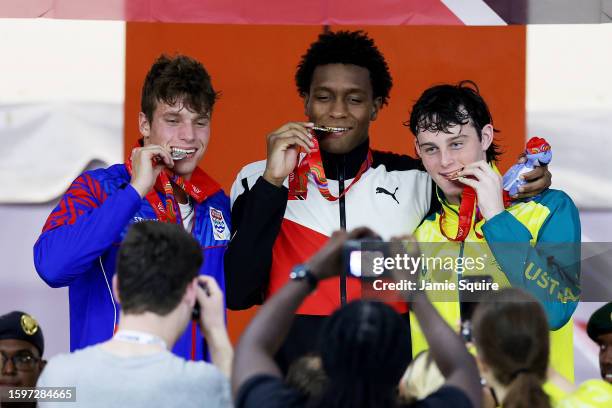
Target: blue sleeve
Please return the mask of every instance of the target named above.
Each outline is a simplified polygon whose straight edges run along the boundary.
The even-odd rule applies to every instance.
[[[34,246],[34,263],[39,276],[51,287],[67,286],[83,273],[90,269],[92,263],[114,243],[120,239],[120,234],[141,205],[141,198],[134,188],[128,184],[125,188],[119,189],[111,195],[107,197],[97,180],[85,173],[74,181],[57,206],[50,215],[39,238]]]
[[[214,196],[210,204],[216,209],[222,211],[225,224],[225,228],[227,228],[228,236],[228,240],[217,240],[214,236],[213,230],[215,226],[209,225],[211,232],[207,238],[207,241],[202,243],[204,254],[204,262],[201,271],[202,274],[214,277],[225,296],[224,255],[226,251],[230,236],[231,226],[230,203],[229,198],[222,190]],[[206,216],[206,222],[210,224],[210,217]]]
[[[482,229],[487,242],[501,268],[513,286],[523,288],[540,300],[546,312],[551,330],[556,330],[564,326],[571,317],[576,307],[580,290],[580,241],[581,235],[579,213],[569,196],[559,191],[549,190],[540,203],[548,208],[549,212],[539,231],[535,247],[530,244],[532,236],[528,229],[511,214],[507,211],[502,212],[485,223]]]

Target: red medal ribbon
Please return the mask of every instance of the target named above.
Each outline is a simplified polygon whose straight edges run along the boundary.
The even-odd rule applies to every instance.
[[[311,149],[311,153],[306,155],[296,167],[289,176],[289,200],[306,200],[308,189],[307,185],[308,181],[308,173],[312,174],[316,185],[321,195],[327,200],[333,202],[344,196],[371,166],[373,161],[372,153],[369,148],[366,159],[362,164],[350,185],[337,197],[333,196],[330,192],[328,186],[328,181],[325,175],[319,144],[317,139],[313,138],[314,147]]]
[[[155,212],[157,219],[163,222],[177,223],[178,219],[177,214],[181,214],[175,198],[172,183],[178,186],[198,203],[200,203],[208,197],[221,189],[220,185],[211,178],[202,170],[196,167],[189,181],[185,180],[181,177],[172,173],[168,169],[164,169],[157,178],[154,188],[148,192],[145,197]],[[125,164],[130,176],[132,175],[132,164],[130,159]],[[163,192],[165,198],[165,205],[159,197],[157,191]]]
[[[439,219],[439,228],[444,237],[451,241],[458,242],[465,241],[471,228],[472,222],[472,217],[474,212],[474,208],[476,208],[476,216],[474,220],[474,232],[478,239],[482,239],[484,236],[476,231],[476,226],[483,217],[477,207],[477,196],[475,190],[469,186],[465,186],[463,190],[461,202],[459,209],[459,218],[457,234],[455,238],[449,237],[444,230],[443,224],[446,216],[444,208]],[[503,191],[503,196],[504,208],[507,208],[511,205],[512,201],[507,191]]]
[[[444,237],[451,241],[465,241],[470,231],[476,200],[476,194],[473,188],[466,186],[463,189],[461,203],[459,209],[459,218],[457,234],[455,238],[449,237],[444,230],[443,224],[446,214],[445,210],[443,208],[439,221],[440,230]]]

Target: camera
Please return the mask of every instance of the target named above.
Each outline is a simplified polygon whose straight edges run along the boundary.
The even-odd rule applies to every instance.
[[[384,259],[387,256],[388,250],[386,243],[381,240],[369,239],[363,240],[349,240],[344,244],[343,253],[343,268],[347,276],[350,276],[362,279],[376,279],[386,276],[387,272],[386,270],[380,272],[375,269],[376,260]]]

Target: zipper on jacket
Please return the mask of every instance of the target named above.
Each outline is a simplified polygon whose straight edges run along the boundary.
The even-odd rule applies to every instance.
[[[340,295],[341,305],[345,305],[347,301],[346,278],[347,280],[346,271],[343,267],[340,274]],[[342,155],[342,163],[337,173],[338,174],[338,178],[339,196],[344,192],[345,166],[346,157]],[[339,200],[340,224],[340,229],[346,230],[345,198],[343,195]]]

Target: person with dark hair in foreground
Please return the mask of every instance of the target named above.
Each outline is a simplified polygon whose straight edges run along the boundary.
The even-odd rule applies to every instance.
[[[338,228],[348,230],[362,225],[378,230],[383,239],[412,233],[429,211],[439,207],[430,178],[422,168],[420,161],[410,157],[373,150],[369,127],[389,100],[392,78],[385,58],[372,39],[364,31],[338,31],[322,33],[301,58],[295,77],[298,93],[303,100],[307,121],[287,122],[267,136],[267,160],[248,164],[238,174],[231,191],[233,229],[232,238],[225,256],[225,273],[227,289],[227,304],[230,309],[245,309],[260,303],[284,287],[293,266],[302,263],[318,250]],[[295,358],[316,350],[316,336],[326,318],[339,306],[361,298],[361,286],[357,279],[341,275],[323,283],[300,307],[286,340],[277,356],[284,371]],[[525,193],[537,193],[550,185],[550,177],[543,167],[528,175],[539,180],[525,187]],[[407,313],[406,305],[399,303],[392,305],[401,313]]]
[[[155,222],[142,222],[131,227],[119,251],[116,274],[113,278],[113,289],[122,306],[121,317],[117,332],[111,340],[51,359],[39,380],[38,386],[76,387],[76,406],[125,407],[178,406],[183,407],[231,407],[229,378],[233,353],[225,327],[223,295],[214,278],[198,274],[203,259],[199,243],[180,226]],[[170,350],[190,321],[196,304],[200,310],[198,320],[209,346],[212,363],[187,361],[172,354]]]
[[[508,288],[492,294],[485,299],[476,307],[473,317],[473,333],[482,376],[493,390],[500,404],[505,408],[547,408],[551,406],[549,399],[542,387],[547,377],[550,344],[547,318],[541,305],[532,295],[520,289]]]
[[[475,310],[473,320],[474,339],[482,377],[493,390],[500,405],[506,408],[546,408],[550,407],[563,408],[589,407],[596,408],[607,408],[612,406],[612,385],[604,379],[589,379],[579,385],[569,381],[548,365],[549,341],[547,334],[547,320],[542,306],[532,295],[522,289],[508,288],[489,295]],[[599,323],[612,333],[612,307],[603,308],[594,314]],[[587,332],[590,336],[593,330],[592,317],[587,327]],[[602,362],[602,377],[604,368]]]
[[[372,301],[355,301],[341,307],[325,323],[320,333],[322,365],[328,379],[320,396],[309,400],[297,391],[284,384],[280,369],[274,360],[274,355],[287,335],[295,312],[310,293],[328,278],[339,275],[342,265],[342,248],[347,239],[371,238],[375,234],[365,227],[348,232],[335,231],[327,243],[298,271],[292,275],[292,280],[264,304],[244,333],[237,348],[232,373],[232,387],[237,407],[333,407],[370,408],[399,406],[397,387],[409,361],[411,352],[408,333],[403,318],[386,304]],[[476,364],[461,340],[436,312],[423,293],[411,293],[407,296],[431,345],[431,354],[446,379],[445,386],[427,398],[412,405],[427,407],[480,407],[481,388]]]
[[[206,263],[202,265],[201,274],[214,277],[224,291],[223,256],[230,235],[229,214],[229,200],[219,185],[197,166],[206,151],[210,137],[210,121],[217,96],[208,73],[200,62],[186,56],[167,57],[162,55],[152,65],[143,84],[139,117],[140,145],[132,150],[130,159],[126,163],[82,173],[72,184],[48,218],[41,234],[34,247],[34,262],[38,274],[51,287],[69,287],[70,313],[70,351],[110,339],[118,322],[118,308],[109,285],[114,274],[117,250],[130,225],[145,220],[154,220],[182,225],[200,244],[202,253],[206,253]],[[173,351],[184,358],[201,359],[207,354],[198,328],[194,325],[194,331],[188,330],[178,340]]]

